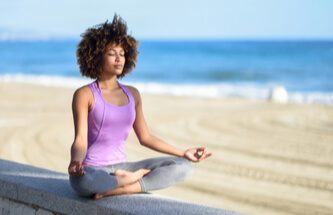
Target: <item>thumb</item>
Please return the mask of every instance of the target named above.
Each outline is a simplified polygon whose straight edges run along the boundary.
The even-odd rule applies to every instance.
[[[196,158],[194,155],[190,154],[186,156],[189,160],[194,162],[198,162],[197,156]]]

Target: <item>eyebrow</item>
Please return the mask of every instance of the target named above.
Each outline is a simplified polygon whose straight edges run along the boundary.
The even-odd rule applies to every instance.
[[[111,48],[107,51],[118,51],[116,50],[112,48]],[[126,52],[124,50],[120,50],[120,52]]]

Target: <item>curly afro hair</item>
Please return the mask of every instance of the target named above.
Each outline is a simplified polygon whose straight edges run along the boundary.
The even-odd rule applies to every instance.
[[[125,52],[125,63],[124,68],[122,74],[117,76],[117,78],[122,78],[132,70],[136,65],[137,58],[138,54],[138,41],[134,38],[127,34],[127,27],[126,22],[115,13],[112,23],[108,23],[108,19],[106,22],[87,29],[81,36],[82,38],[78,45],[76,53],[77,58],[77,62],[79,66],[81,75],[94,79],[99,78],[101,74],[101,70],[103,63],[103,58],[107,48],[110,44],[121,45]]]

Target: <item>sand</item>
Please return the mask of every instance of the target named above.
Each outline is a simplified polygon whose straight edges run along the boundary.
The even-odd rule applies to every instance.
[[[237,99],[211,99],[142,94],[143,107],[147,123],[153,134],[182,150],[197,146],[206,146],[213,156],[199,163],[193,163],[195,170],[193,174],[184,181],[165,189],[152,192],[157,194],[194,203],[238,211],[247,214],[331,214],[333,210],[333,107],[323,105],[275,104],[264,101]],[[70,155],[70,148],[74,138],[74,130],[71,109],[71,102],[74,89],[41,86],[17,83],[0,83],[0,158],[15,161],[66,173]],[[129,161],[135,161],[152,157],[165,155],[140,146],[133,129],[126,143]]]

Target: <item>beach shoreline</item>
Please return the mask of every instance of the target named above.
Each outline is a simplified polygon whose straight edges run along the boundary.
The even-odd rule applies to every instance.
[[[204,82],[200,83],[190,82],[179,83],[175,82],[145,81],[138,81],[120,80],[121,83],[135,86],[139,89],[141,93],[152,95],[157,95],[179,97],[202,98],[231,100],[234,99],[246,100],[265,101],[270,98],[273,90],[279,87],[286,88],[283,85],[275,83],[269,83],[263,84],[244,82],[235,83],[223,82]],[[42,75],[22,74],[6,74],[0,75],[0,83],[8,83],[27,84],[50,87],[54,87],[74,89],[92,82],[95,80],[82,77],[69,77],[58,75]],[[332,92],[310,91],[309,92],[295,91],[285,89],[288,97],[288,102],[291,104],[320,104],[333,106],[333,96]]]
[[[332,211],[333,181],[333,161],[331,157],[333,150],[333,106],[319,104],[277,104],[261,100],[234,98],[204,98],[185,96],[159,95],[142,93],[143,107],[147,123],[152,133],[182,150],[190,147],[206,146],[214,155],[203,162],[194,165],[195,171],[188,179],[169,188],[152,192],[158,194],[190,202],[242,212],[246,214],[284,214],[301,213],[305,211],[316,213]],[[0,114],[1,138],[0,154],[1,158],[67,173],[67,168],[70,157],[70,147],[73,141],[74,133],[71,105],[74,88],[43,86],[25,83],[0,82],[1,99]],[[165,155],[140,146],[133,129],[125,143],[129,161],[135,161]]]

